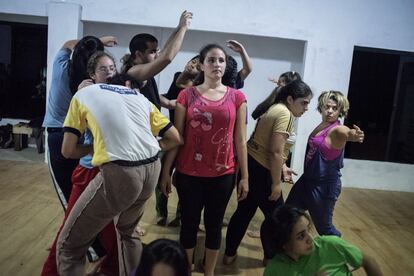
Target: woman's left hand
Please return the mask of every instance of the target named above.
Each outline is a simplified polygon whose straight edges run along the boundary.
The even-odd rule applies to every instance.
[[[247,196],[249,189],[248,179],[240,179],[239,184],[238,182],[237,195],[237,200],[239,201],[244,200]]]

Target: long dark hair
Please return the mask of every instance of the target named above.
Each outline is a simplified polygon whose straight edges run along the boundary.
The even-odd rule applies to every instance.
[[[270,216],[266,218],[262,224],[261,229],[261,239],[263,247],[266,248],[270,255],[269,257],[273,258],[275,254],[284,253],[284,245],[290,241],[291,234],[295,225],[303,215],[308,221],[312,221],[311,220],[307,213],[303,210],[289,205],[282,205],[275,210]]]
[[[286,85],[295,80],[302,80],[300,74],[294,71],[289,71],[284,73],[279,76],[278,85],[280,85],[274,88],[274,89],[268,97],[256,107],[252,114],[253,119],[257,119],[258,118],[268,110],[275,102],[278,93],[280,88]]]
[[[226,61],[226,68],[225,72],[227,71],[227,68],[229,56],[228,57],[227,53],[223,47],[217,44],[213,43],[212,44],[208,44],[206,45],[202,48],[201,49],[199,53],[199,58],[200,64],[203,64],[204,61],[208,52],[213,49],[219,49],[224,53]],[[202,70],[194,82],[194,85],[198,85],[203,83],[204,81],[204,73]],[[226,85],[228,85],[223,82],[225,75],[226,74],[224,72],[222,79],[222,83]]]
[[[280,87],[275,99],[275,103],[285,103],[287,102],[287,98],[290,96],[295,100],[299,98],[303,98],[305,97],[312,96],[313,95],[312,91],[308,85],[304,82],[300,80],[295,80],[284,86]]]
[[[75,45],[70,65],[69,75],[70,81],[69,86],[73,94],[77,91],[79,85],[84,79],[88,79],[89,77],[87,70],[87,64],[89,59],[95,52],[104,50],[104,44],[97,37],[91,36],[85,36]]]
[[[167,239],[159,239],[152,242],[146,246],[143,250],[141,260],[135,275],[138,276],[151,276],[153,268],[156,264],[161,263],[171,266],[175,271],[175,275],[184,276],[190,276],[188,261],[186,253],[183,247],[178,242]]]

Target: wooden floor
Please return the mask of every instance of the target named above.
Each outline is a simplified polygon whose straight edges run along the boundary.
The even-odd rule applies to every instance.
[[[62,221],[63,213],[52,186],[47,166],[43,163],[34,162],[0,161],[0,275],[11,275],[26,276],[39,275],[43,263],[47,254],[47,250],[55,236],[58,227]],[[392,192],[358,189],[344,188],[335,211],[335,225],[343,232],[343,238],[357,245],[365,252],[375,257],[382,269],[384,275],[414,275],[414,193]],[[216,271],[216,275],[262,275],[263,269],[261,262],[263,255],[259,239],[252,239],[246,236],[242,242],[238,252],[239,257],[234,265],[226,266],[221,265],[222,251]],[[164,237],[174,239],[178,238],[178,229],[174,228],[160,227],[155,225],[154,196],[148,203],[142,223],[149,233],[142,240],[147,243],[154,239]],[[201,232],[195,259],[200,259],[202,254],[204,237]],[[249,227],[256,230],[259,226],[262,217],[259,211]],[[236,205],[235,198],[232,197],[225,217],[230,217]],[[176,197],[174,194],[170,204],[171,216],[175,211]],[[364,271],[358,271],[353,275],[365,275]],[[289,191],[285,186],[284,194]],[[202,275],[197,272],[192,275]],[[223,229],[224,238],[226,229]]]

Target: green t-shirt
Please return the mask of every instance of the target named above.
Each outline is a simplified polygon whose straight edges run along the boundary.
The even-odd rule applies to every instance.
[[[314,239],[314,250],[310,255],[300,257],[298,261],[295,261],[286,255],[284,254],[277,254],[267,265],[264,272],[264,276],[272,276],[281,275],[285,276],[302,275],[306,276],[310,275],[314,275],[319,272],[324,271],[330,276],[352,275],[348,267],[348,265],[354,268],[359,268],[362,264],[362,252],[356,247],[342,239],[336,236],[322,236]]]

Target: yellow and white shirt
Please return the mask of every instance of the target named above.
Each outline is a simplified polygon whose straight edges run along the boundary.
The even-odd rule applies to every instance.
[[[155,156],[160,150],[158,142],[154,136],[162,136],[172,125],[168,119],[151,103],[140,93],[135,90],[119,85],[95,84],[84,88],[78,91],[72,98],[67,116],[64,123],[64,131],[74,133],[80,137],[87,127],[91,131],[94,141],[93,145],[94,149],[94,154],[92,160],[92,165],[97,166],[108,162],[117,160],[134,161],[141,161]]]

